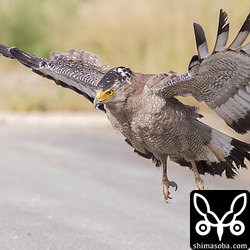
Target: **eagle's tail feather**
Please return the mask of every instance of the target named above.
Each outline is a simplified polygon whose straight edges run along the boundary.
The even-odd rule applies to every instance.
[[[243,168],[248,168],[245,162],[246,160],[250,162],[250,144],[241,141],[231,137],[215,129],[211,128],[205,124],[198,122],[198,128],[200,127],[201,131],[200,135],[203,137],[206,142],[205,148],[207,153],[205,159],[200,159],[195,161],[199,173],[202,174],[208,173],[214,175],[220,175],[220,177],[224,171],[227,178],[233,178],[237,175],[238,169]],[[191,162],[187,161],[182,158],[180,159],[174,160],[178,163],[183,166],[187,166],[191,168]],[[210,135],[206,134],[210,132]]]

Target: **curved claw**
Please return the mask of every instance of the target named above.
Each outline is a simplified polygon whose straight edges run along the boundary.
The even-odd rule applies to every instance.
[[[169,188],[170,186],[175,188],[175,192],[176,191],[178,187],[176,183],[174,181],[164,180],[162,182],[162,187],[163,197],[166,203],[168,203],[168,199],[172,199],[172,197],[170,197],[170,193]]]
[[[172,199],[172,197],[168,196],[168,198],[166,200],[164,197],[164,201],[168,204],[169,204],[168,199]]]
[[[177,191],[178,187],[178,186],[174,181],[167,181],[169,182],[169,186],[173,187],[174,189],[175,187],[175,191]]]

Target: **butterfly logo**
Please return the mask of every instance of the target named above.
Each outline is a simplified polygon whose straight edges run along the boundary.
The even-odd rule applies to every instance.
[[[224,227],[229,227],[231,233],[236,236],[243,234],[245,230],[245,226],[242,221],[236,219],[243,212],[246,207],[247,203],[247,197],[246,193],[238,194],[233,200],[230,207],[230,210],[225,213],[220,220],[214,212],[210,210],[210,206],[206,198],[202,195],[198,193],[195,193],[193,199],[194,206],[196,210],[204,219],[203,219],[196,223],[195,229],[198,234],[202,236],[207,235],[210,231],[212,226],[213,227],[217,228],[217,234],[220,242],[224,232]],[[241,208],[236,208],[235,204],[240,202],[240,199],[243,199],[243,204]],[[225,220],[229,218],[232,217],[231,221],[226,223],[225,224]],[[203,206],[198,207],[198,200],[200,200],[200,206],[203,202]],[[205,205],[205,212],[204,209],[204,203]]]

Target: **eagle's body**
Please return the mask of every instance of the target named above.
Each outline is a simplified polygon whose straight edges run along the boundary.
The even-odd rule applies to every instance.
[[[144,75],[136,72],[135,78],[142,78],[143,81],[132,81],[131,86],[128,91],[128,93],[132,91],[124,101],[115,103],[109,103],[105,105],[106,113],[114,128],[121,132],[126,139],[130,142],[131,146],[141,153],[146,155],[150,152],[153,152],[157,159],[167,158],[169,156],[175,156],[179,154],[185,155],[186,157],[190,154],[192,155],[192,159],[195,159],[195,154],[199,155],[201,151],[195,153],[195,149],[186,150],[188,144],[193,145],[195,144],[197,138],[190,136],[190,139],[188,135],[195,134],[193,130],[194,125],[198,116],[195,108],[185,105],[180,102],[175,98],[170,98],[166,99],[154,93],[155,85],[150,86],[151,78],[155,81],[160,81],[162,77],[157,77],[150,75]],[[178,134],[174,132],[180,128],[181,129]]]
[[[235,39],[230,46],[226,48],[229,29],[227,22],[227,14],[221,9],[217,37],[213,53],[209,53],[204,32],[200,25],[194,24],[198,55],[193,56],[189,65],[188,73],[180,75],[173,72],[161,74],[147,74],[137,73],[126,67],[117,67],[109,69],[107,65],[102,66],[98,57],[91,53],[72,49],[66,53],[56,52],[51,52],[51,60],[44,59],[24,52],[14,47],[7,47],[0,44],[0,54],[9,58],[16,59],[21,63],[30,68],[36,73],[53,80],[59,85],[69,88],[82,95],[93,103],[95,107],[105,112],[112,125],[116,129],[124,136],[127,143],[134,148],[135,152],[148,159],[152,159],[156,166],[162,166],[163,171],[162,182],[162,189],[165,201],[169,198],[169,186],[177,187],[176,182],[168,180],[167,171],[167,162],[169,158],[183,166],[187,166],[193,170],[197,189],[208,189],[199,174],[209,173],[221,175],[224,171],[227,178],[234,178],[239,167],[246,168],[245,159],[250,160],[250,144],[235,139],[201,122],[202,115],[199,114],[197,108],[181,103],[175,96],[182,96],[191,95],[199,101],[203,101],[221,117],[232,128],[237,132],[243,134],[250,130],[250,43],[243,45],[250,31],[250,14],[247,18]]]

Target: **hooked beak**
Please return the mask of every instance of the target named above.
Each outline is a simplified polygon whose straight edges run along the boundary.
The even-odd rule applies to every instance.
[[[102,93],[104,92],[100,92],[98,93],[97,93],[95,98],[94,99],[93,103],[95,108],[99,110],[103,110],[104,109],[103,106],[104,102],[107,101],[107,97],[106,99],[105,94]]]
[[[98,97],[97,95],[94,99],[93,103],[95,108],[98,109],[99,109],[99,108],[103,103],[102,102]]]

